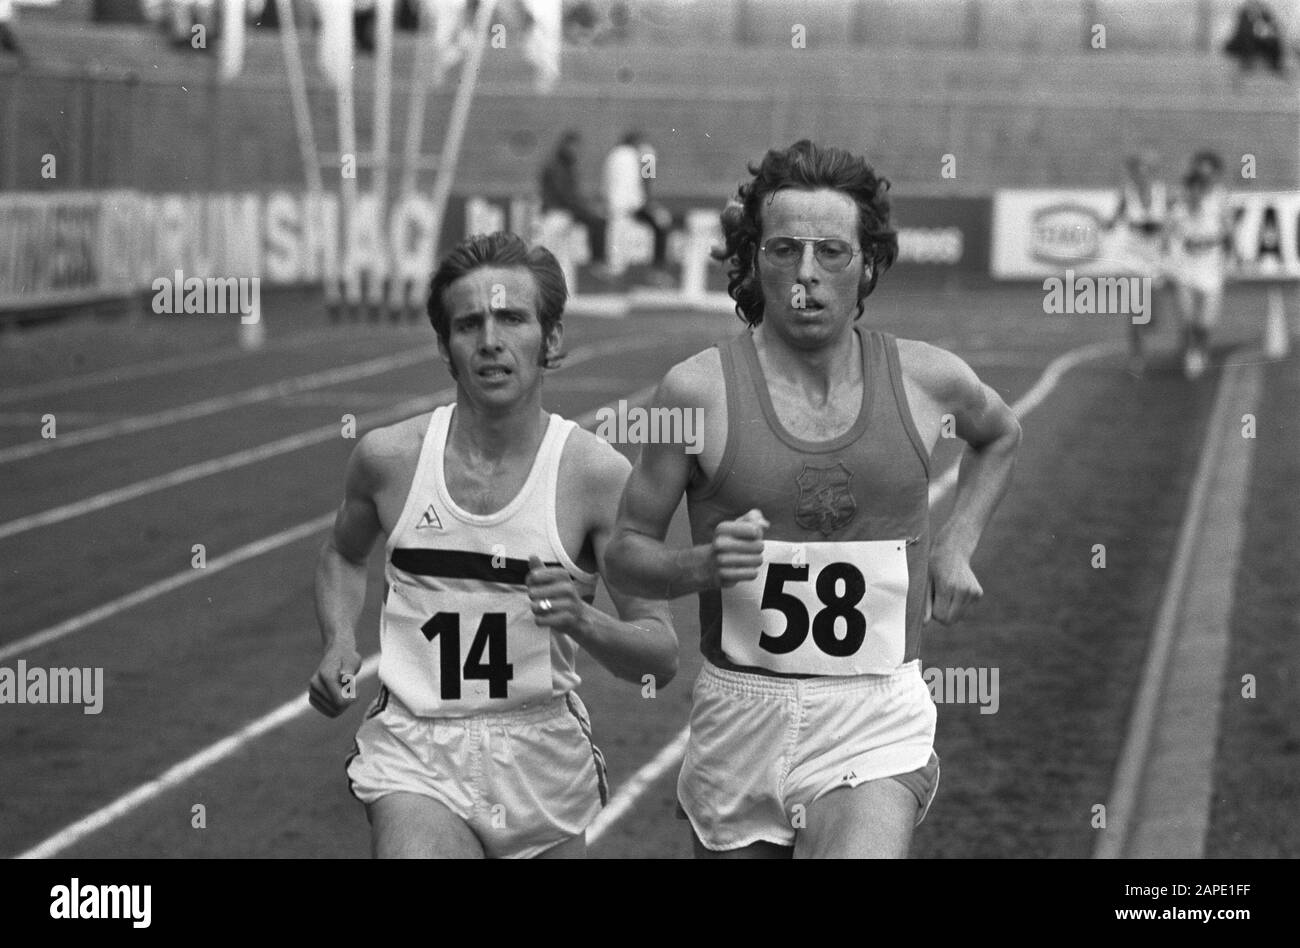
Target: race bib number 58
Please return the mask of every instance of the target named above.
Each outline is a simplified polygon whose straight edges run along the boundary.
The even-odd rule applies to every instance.
[[[791,543],[783,541],[765,541],[762,567],[757,578],[722,590],[722,646],[728,658],[739,665],[756,666],[783,673],[836,676],[891,672],[904,660],[908,574],[905,540]]]

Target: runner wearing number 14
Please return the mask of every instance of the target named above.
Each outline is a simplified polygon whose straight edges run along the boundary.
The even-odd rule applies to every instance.
[[[577,693],[576,652],[580,645],[618,677],[641,683],[650,674],[661,687],[676,674],[677,643],[666,608],[610,590],[618,620],[590,605],[630,464],[608,444],[540,406],[543,369],[555,365],[560,348],[566,288],[558,263],[545,248],[530,249],[515,235],[495,234],[467,239],[442,261],[432,280],[428,310],[442,356],[457,383],[457,402],[367,434],[356,445],[347,473],[345,498],[317,569],[317,605],[326,651],[309,688],[313,707],[335,717],[355,699],[356,631],[365,598],[368,554],[381,534],[386,537],[385,591],[380,630],[380,691],[361,724],[347,770],[351,792],[368,808],[374,854],[379,857],[582,856],[586,830],[607,796],[603,759],[591,741],[591,725]]]
[[[731,292],[748,330],[675,366],[662,381],[653,406],[704,414],[702,450],[695,454],[670,444],[646,444],[627,484],[608,561],[610,582],[640,596],[667,598],[698,592],[704,666],[695,687],[689,741],[678,784],[679,802],[694,831],[698,856],[765,857],[904,856],[938,785],[938,761],[933,749],[936,712],[919,664],[920,631],[932,602],[935,619],[953,623],[982,592],[969,564],[982,531],[1008,486],[1021,433],[1014,415],[960,358],[936,347],[862,328],[864,301],[897,253],[884,182],[860,157],[805,141],[768,153],[722,216]],[[928,509],[930,458],[946,414],[968,446],[961,465],[954,512],[932,537]],[[683,493],[687,499],[694,547],[671,551],[663,540]]]

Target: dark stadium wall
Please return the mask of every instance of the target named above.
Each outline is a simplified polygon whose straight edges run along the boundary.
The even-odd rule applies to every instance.
[[[143,23],[147,20],[146,11],[141,0],[93,0],[91,7],[91,17],[97,22],[103,23],[110,22]]]

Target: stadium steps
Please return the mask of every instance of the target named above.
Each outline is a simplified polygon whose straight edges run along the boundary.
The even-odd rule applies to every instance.
[[[1244,152],[1282,157],[1260,164],[1259,187],[1290,187],[1296,175],[1296,97],[1290,83],[1259,76],[1234,95],[1230,64],[1215,54],[1124,53],[1012,54],[946,50],[843,50],[830,59],[790,48],[759,57],[754,49],[566,47],[561,84],[540,108],[529,65],[514,50],[489,55],[465,146],[475,160],[462,165],[456,186],[476,192],[531,194],[540,164],[565,126],[584,131],[587,187],[596,187],[599,157],[630,124],[646,129],[660,154],[659,193],[666,196],[730,192],[742,168],[737,156],[755,157],[772,144],[807,136],[865,150],[901,188],[984,194],[996,186],[1111,186],[1127,150],[1151,144],[1165,153],[1167,174],[1176,175],[1193,148],[1214,147],[1234,161]],[[279,38],[271,32],[251,35],[243,75],[227,87],[216,87],[216,56],[174,47],[153,28],[108,24],[24,23],[24,38],[37,64],[19,82],[15,109],[23,135],[13,144],[19,188],[54,187],[38,177],[42,154],[60,151],[60,187],[121,185],[169,190],[301,187],[302,175],[293,134]],[[317,139],[322,151],[336,150],[336,117],[331,93],[320,81],[312,42],[304,41]],[[400,142],[413,39],[401,35],[396,53],[394,137]],[[373,61],[358,57],[358,134],[364,148],[375,118],[367,104]],[[425,149],[435,148],[451,107],[449,86],[430,99]],[[942,155],[959,156],[958,180],[940,181],[937,172]],[[0,69],[0,96],[8,95],[7,75]],[[208,142],[196,159],[191,142]]]
[[[1083,51],[1057,53],[947,49],[937,53],[923,49],[844,49],[827,58],[810,50],[647,46],[565,46],[562,81],[563,85],[634,89],[651,87],[707,89],[711,84],[771,93],[787,89],[819,94],[872,96],[877,93],[956,96],[1000,95],[1066,99],[1092,96],[1155,97],[1234,97],[1231,63],[1218,53]],[[172,45],[160,30],[142,26],[42,22],[24,25],[23,40],[37,62],[67,68],[199,78],[215,72],[217,39],[210,54]],[[250,33],[242,82],[271,81],[285,69],[278,35],[271,31]],[[490,51],[482,81],[490,85],[530,85],[532,69],[514,48]],[[394,53],[395,75],[404,83],[413,66],[414,38],[399,33]],[[1286,82],[1269,79],[1250,88],[1252,99],[1278,102],[1287,100],[1294,92]],[[303,55],[312,79],[318,81],[313,40],[303,39]],[[358,80],[368,84],[374,60],[358,55]]]

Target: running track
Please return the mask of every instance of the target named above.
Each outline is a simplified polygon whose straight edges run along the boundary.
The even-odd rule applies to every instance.
[[[71,707],[6,707],[0,759],[20,763],[0,806],[0,853],[21,853],[134,791],[142,801],[87,833],[58,838],[60,853],[76,856],[364,856],[369,842],[363,812],[347,794],[341,766],[365,701],[339,721],[290,712],[263,733],[226,745],[216,762],[149,788],[159,775],[299,698],[319,656],[311,593],[314,557],[339,496],[344,461],[354,442],[339,437],[341,415],[351,412],[364,428],[418,411],[431,399],[449,400],[451,380],[432,353],[430,330],[367,325],[322,332],[297,314],[285,321],[312,333],[272,335],[273,345],[259,355],[227,355],[209,346],[178,354],[159,371],[132,369],[54,393],[46,385],[0,391],[0,472],[6,486],[0,501],[0,603],[0,662],[105,668],[105,712],[90,717]],[[547,379],[548,407],[573,418],[655,382],[670,365],[736,328],[730,316],[667,316],[569,321],[567,343],[574,365]],[[915,292],[878,309],[883,327],[955,347],[1011,402],[1025,394],[1056,355],[1107,338],[1105,325],[1055,322],[1026,339],[1017,315],[986,305],[972,321],[966,308]],[[584,691],[617,789],[667,747],[684,722],[698,662],[693,600],[674,603],[683,656],[680,678],[655,697],[651,714],[639,691],[586,662]],[[685,828],[672,819],[674,766],[665,766],[593,847],[594,856],[688,854]],[[59,440],[41,442],[37,417],[52,410],[59,419]],[[1069,418],[1069,398],[1048,395],[1041,411]],[[378,638],[372,621],[361,636],[362,653],[374,652]],[[206,549],[207,569],[192,569],[195,543]],[[191,827],[193,806],[205,807],[206,829]]]

